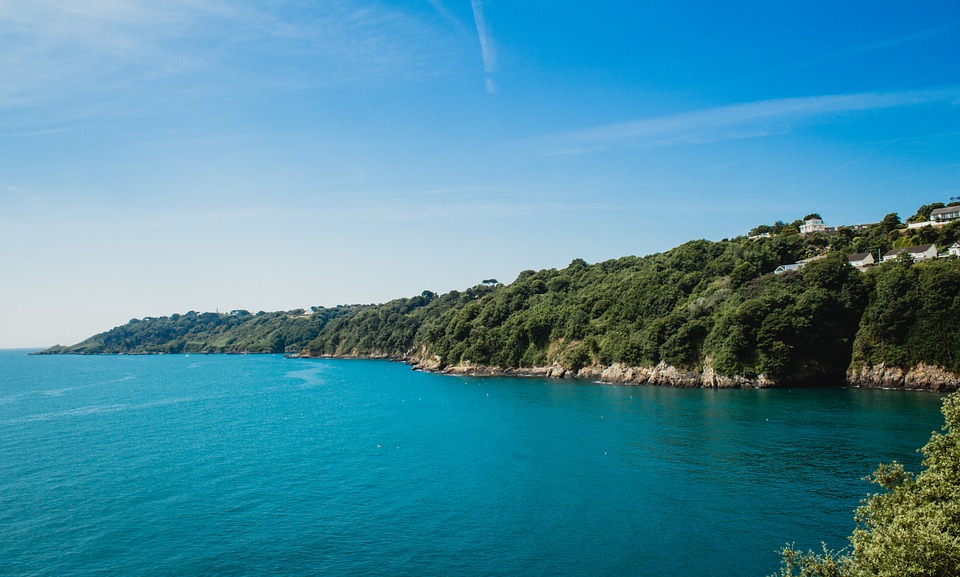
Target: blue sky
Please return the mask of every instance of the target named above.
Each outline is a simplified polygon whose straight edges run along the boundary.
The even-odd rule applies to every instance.
[[[753,226],[820,212],[831,225],[876,221],[890,211],[908,218],[918,205],[960,195],[960,3],[923,1],[593,2],[477,0],[258,2],[215,0],[27,0],[0,3],[0,299],[0,347],[66,345],[130,319],[196,310],[274,310],[368,302],[469,287],[488,277],[510,282],[520,271],[662,251],[692,238],[720,239],[745,233]]]

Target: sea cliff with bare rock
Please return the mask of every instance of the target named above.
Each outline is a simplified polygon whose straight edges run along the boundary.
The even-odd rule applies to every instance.
[[[777,388],[787,386],[811,386],[840,383],[825,383],[814,381],[797,381],[779,382],[762,375],[753,378],[719,375],[710,366],[700,371],[685,370],[663,363],[650,367],[633,367],[618,363],[608,366],[593,365],[576,369],[557,363],[545,366],[521,367],[502,367],[479,365],[467,362],[452,366],[443,366],[436,357],[425,359],[394,357],[382,354],[366,355],[323,355],[317,356],[295,354],[290,358],[322,358],[384,360],[407,363],[414,370],[451,375],[474,377],[529,377],[553,379],[581,379],[605,384],[665,386],[687,388],[742,389]],[[852,387],[950,392],[960,389],[960,376],[937,366],[922,364],[907,370],[895,367],[861,367],[858,371],[852,368],[848,371],[845,384]]]

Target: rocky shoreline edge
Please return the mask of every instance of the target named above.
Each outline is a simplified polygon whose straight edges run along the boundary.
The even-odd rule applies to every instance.
[[[574,369],[557,364],[532,367],[500,367],[463,363],[456,365],[444,365],[436,358],[401,357],[383,354],[365,355],[313,355],[300,353],[287,356],[294,358],[376,359],[407,363],[413,370],[457,376],[532,377],[558,379],[582,379],[606,384],[666,386],[681,388],[753,389],[802,386],[805,382],[782,383],[761,374],[754,378],[718,375],[709,365],[702,371],[692,371],[678,368],[662,362],[653,367],[635,367],[617,363],[607,366],[590,366]],[[865,365],[847,370],[845,382],[829,383],[859,388],[892,389],[943,392],[952,392],[960,389],[960,376],[935,365],[921,364],[911,368],[887,367],[881,364],[876,366]],[[817,378],[809,378],[806,383],[817,383]]]

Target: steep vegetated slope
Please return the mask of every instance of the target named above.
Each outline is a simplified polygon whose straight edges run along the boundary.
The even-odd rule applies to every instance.
[[[562,270],[523,271],[509,286],[489,281],[465,290],[439,295],[431,292],[378,305],[356,305],[272,313],[192,313],[133,321],[70,347],[54,347],[50,352],[86,353],[281,352],[311,356],[372,356],[407,360],[427,369],[466,372],[503,372],[592,377],[611,381],[700,386],[758,386],[852,381],[863,385],[955,387],[960,364],[956,351],[960,332],[960,259],[948,258],[914,264],[905,258],[861,272],[848,264],[846,255],[935,242],[944,250],[960,238],[960,224],[907,230],[893,213],[874,226],[801,236],[796,223],[757,227],[751,236],[716,242],[694,240],[664,253],[589,264],[578,259]],[[819,256],[801,269],[775,275],[770,273],[779,265]],[[937,204],[921,207],[914,219],[924,219]]]
[[[960,259],[951,257],[915,264],[902,260],[875,268],[865,275],[870,301],[862,318],[854,349],[849,378],[855,384],[878,384],[886,386],[911,386],[941,388],[956,387],[956,375],[960,373]]]

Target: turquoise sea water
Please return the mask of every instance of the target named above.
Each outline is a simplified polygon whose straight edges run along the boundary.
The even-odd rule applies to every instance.
[[[1,351],[0,356],[0,575],[410,575],[578,575],[767,575],[779,569],[777,549],[790,540],[803,547],[842,547],[852,527],[852,510],[872,486],[860,480],[881,461],[897,459],[918,467],[918,449],[940,425],[939,395],[867,390],[811,390],[725,391],[611,386],[565,381],[449,377],[412,372],[407,366],[376,361],[295,360],[272,356],[26,356],[23,351]]]

